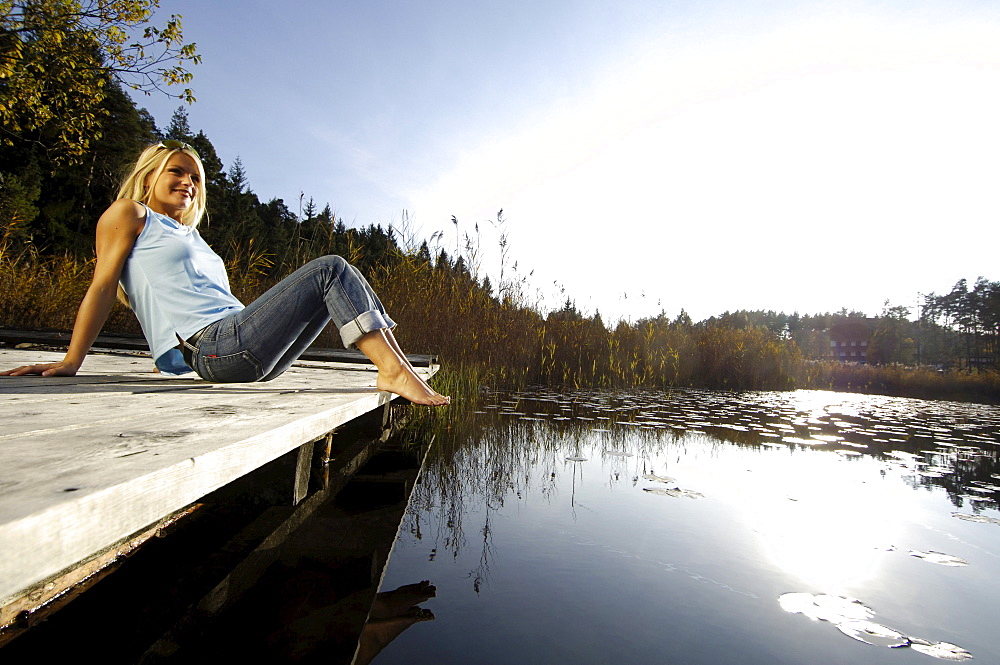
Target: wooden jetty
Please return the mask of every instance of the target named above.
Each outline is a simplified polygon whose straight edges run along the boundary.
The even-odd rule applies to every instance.
[[[147,663],[174,652],[184,629],[232,602],[275,557],[261,556],[295,531],[354,475],[384,441],[391,395],[374,389],[375,367],[363,362],[301,361],[273,382],[252,384],[212,384],[194,376],[167,377],[154,373],[150,358],[137,352],[92,354],[76,377],[0,377],[0,638],[0,645],[19,635],[90,586],[146,542],[171,530],[188,515],[196,512],[206,496],[217,496],[247,480],[263,503],[284,507],[267,512],[233,537],[246,540],[245,558],[226,566],[220,580],[167,631],[146,655]],[[0,367],[59,360],[61,351],[0,348]],[[371,439],[338,441],[332,433],[373,412],[382,432]],[[418,371],[428,378],[438,370],[429,357],[417,358]]]

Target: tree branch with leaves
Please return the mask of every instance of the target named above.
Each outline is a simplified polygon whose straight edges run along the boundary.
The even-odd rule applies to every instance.
[[[54,164],[79,163],[93,140],[99,139],[99,119],[109,83],[116,82],[145,94],[162,93],[191,103],[195,100],[192,89],[185,87],[175,94],[168,88],[188,85],[194,76],[186,68],[201,62],[195,44],[184,44],[180,15],[172,15],[161,27],[149,24],[159,0],[0,0],[0,142],[9,146],[20,140],[37,143],[45,148]]]

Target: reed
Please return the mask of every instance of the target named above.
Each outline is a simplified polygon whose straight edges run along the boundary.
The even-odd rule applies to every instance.
[[[44,256],[30,244],[18,245],[12,242],[2,242],[0,246],[0,283],[4,284],[0,292],[0,322],[7,327],[40,328],[67,330],[72,328],[78,308],[92,276],[93,262],[66,255]],[[121,305],[115,304],[109,318],[109,327],[120,332],[141,332],[131,312]]]

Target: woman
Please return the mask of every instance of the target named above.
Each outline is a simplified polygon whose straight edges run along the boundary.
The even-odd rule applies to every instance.
[[[79,308],[68,352],[61,362],[22,366],[0,375],[72,376],[78,371],[102,327],[119,290],[138,317],[159,371],[173,375],[194,369],[201,377],[214,382],[267,381],[283,373],[332,319],[338,327],[345,346],[359,348],[378,368],[376,388],[402,396],[416,404],[446,405],[451,399],[436,392],[418,375],[403,354],[391,331],[394,324],[362,275],[338,256],[325,256],[308,263],[246,307],[232,295],[224,265],[195,230],[205,210],[204,168],[196,151],[188,145],[171,139],[146,148],[122,186],[117,199],[101,217],[97,226],[97,259],[93,279]]]

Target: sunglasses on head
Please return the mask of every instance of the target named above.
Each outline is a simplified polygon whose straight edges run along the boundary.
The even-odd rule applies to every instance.
[[[200,159],[200,156],[194,148],[188,144],[174,139],[167,139],[159,142],[157,146],[171,150],[188,150]]]

